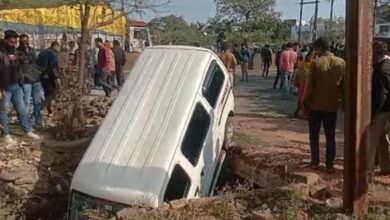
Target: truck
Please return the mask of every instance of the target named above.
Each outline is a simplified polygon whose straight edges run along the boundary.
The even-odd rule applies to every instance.
[[[50,46],[51,42],[58,41],[66,46],[69,41],[77,42],[80,36],[81,24],[79,5],[54,5],[50,7],[36,8],[24,8],[0,10],[0,30],[6,30],[11,29],[20,33],[24,33],[30,35],[30,46],[39,50],[44,49]],[[150,36],[146,21],[130,19],[126,16],[121,16],[104,26],[93,29],[91,36],[91,43],[97,36],[109,41],[118,40],[124,45],[127,45],[128,50],[137,51],[141,51],[145,46],[151,45]],[[90,14],[91,26],[95,24],[111,17],[110,14],[120,13],[104,5],[92,6]]]

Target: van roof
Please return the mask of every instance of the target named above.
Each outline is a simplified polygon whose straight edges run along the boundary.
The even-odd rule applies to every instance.
[[[201,51],[209,53],[213,53],[212,51],[206,48],[200,47],[188,46],[184,46],[178,45],[180,46],[165,45],[161,45],[159,46],[155,46],[148,48],[150,49],[154,49],[177,50],[184,50],[197,51]]]
[[[197,93],[200,89],[205,73],[212,58],[216,58],[215,54],[209,50],[195,47],[173,46],[159,46],[145,49],[139,58],[130,75],[93,140],[79,165],[72,182],[72,188],[92,196],[131,205],[143,204],[147,206],[156,207],[163,196],[162,188],[168,179],[168,172],[173,169],[173,165],[177,162],[173,160],[175,153],[180,150],[178,144],[185,130],[186,122],[189,118]]]

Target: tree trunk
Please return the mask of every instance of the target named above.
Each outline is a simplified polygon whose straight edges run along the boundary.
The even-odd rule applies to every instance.
[[[87,51],[89,39],[89,30],[88,26],[89,22],[89,18],[90,10],[91,10],[89,0],[88,0],[83,4],[85,5],[80,5],[81,15],[81,35],[79,47],[79,57],[78,62],[79,76],[78,81],[80,86],[80,90],[84,88],[85,80],[85,70],[86,58],[85,56]]]
[[[130,52],[131,48],[130,47],[131,43],[130,34],[130,19],[126,17],[126,27],[125,42],[125,50],[126,52]]]

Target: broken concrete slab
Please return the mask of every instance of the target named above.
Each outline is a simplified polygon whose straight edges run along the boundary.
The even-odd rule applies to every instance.
[[[310,196],[318,200],[323,201],[324,201],[332,197],[332,195],[328,189],[327,186],[318,186],[316,187],[312,187],[310,190]]]
[[[292,181],[294,183],[303,183],[308,185],[312,185],[317,184],[320,178],[318,174],[310,172],[292,172],[294,173],[289,173],[288,176],[291,182]]]
[[[17,173],[8,171],[9,170],[3,170],[2,172],[1,170],[0,176],[0,180],[7,181],[5,182],[10,182],[15,180],[19,178],[20,177]]]
[[[300,198],[305,199],[309,197],[310,195],[310,189],[309,185],[301,183],[297,183],[299,184],[291,184],[287,186],[283,187],[280,188],[283,190],[290,191],[290,192],[295,194]]]
[[[2,180],[6,182],[14,182],[15,185],[19,185],[32,184],[36,183],[39,180],[38,171],[36,167],[26,162],[22,161],[19,161],[15,162],[14,160],[14,166],[10,166],[10,165],[6,168],[3,169],[0,173],[0,180]]]
[[[269,212],[261,210],[257,210],[259,211],[252,211],[252,215],[251,220],[270,220],[274,219],[272,215],[272,214],[269,213]]]
[[[247,210],[249,206],[249,202],[246,200],[242,199],[238,199],[234,201],[234,204],[235,208],[241,211],[243,211]]]
[[[250,183],[253,183],[263,188],[268,188],[268,189],[277,187],[285,185],[285,181],[283,181],[282,175],[272,170],[267,169],[263,168],[260,166],[255,166],[247,164],[243,159],[236,157],[235,158],[231,157],[229,158],[230,162],[229,162],[232,169],[235,174],[245,179]]]

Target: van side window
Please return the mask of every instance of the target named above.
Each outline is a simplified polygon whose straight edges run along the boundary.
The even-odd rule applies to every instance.
[[[215,60],[211,64],[206,77],[202,90],[203,95],[209,103],[212,108],[215,108],[218,100],[219,95],[220,95],[225,78],[225,76],[222,70],[219,66]]]
[[[197,165],[202,148],[208,132],[210,124],[210,117],[208,113],[202,105],[199,102],[196,106],[190,122],[185,135],[181,148],[183,154],[193,166]]]
[[[180,165],[176,165],[173,171],[169,182],[164,196],[164,200],[165,202],[185,198],[187,197],[191,184],[190,178]]]

